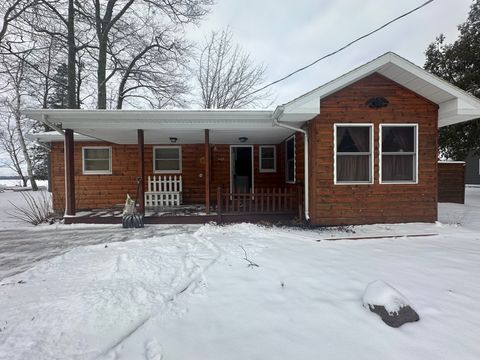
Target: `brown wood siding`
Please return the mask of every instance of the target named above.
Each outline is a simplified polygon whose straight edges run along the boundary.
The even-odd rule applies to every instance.
[[[321,100],[321,113],[309,123],[310,145],[310,211],[311,223],[317,225],[332,225],[409,222],[434,222],[437,218],[437,116],[438,106],[388,79],[378,74],[373,74]],[[334,123],[372,123],[374,127],[374,183],[370,185],[334,185]],[[388,185],[379,183],[379,125],[385,123],[417,123],[419,128],[418,155],[419,161],[418,184]],[[386,97],[390,103],[386,108],[372,109],[365,105],[368,99],[380,96]]]
[[[465,163],[438,163],[438,201],[441,202],[457,203],[464,204],[465,200]]]
[[[75,166],[76,204],[77,210],[85,209],[106,208],[124,203],[126,194],[134,196],[136,192],[137,162],[137,145],[121,145],[98,142],[75,142]],[[204,180],[205,162],[204,144],[181,145],[182,151],[183,203],[205,203],[205,184]],[[211,200],[213,204],[216,200],[216,189],[220,186],[226,190],[230,190],[230,146],[223,144],[218,145],[211,145]],[[112,146],[112,175],[84,175],[82,171],[82,146]],[[52,184],[54,208],[62,212],[65,205],[64,195],[65,191],[64,174],[63,143],[52,143]],[[259,173],[259,145],[254,145],[254,173],[255,188],[279,188],[285,186],[283,170],[279,157],[283,144],[277,144],[277,171],[273,173]],[[153,147],[158,145],[145,145],[145,171],[146,177],[153,175]],[[147,189],[147,179],[145,179],[145,189]]]

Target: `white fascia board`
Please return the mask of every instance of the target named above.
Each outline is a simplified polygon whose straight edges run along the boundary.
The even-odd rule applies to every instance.
[[[63,142],[64,140],[64,136],[55,131],[50,132],[32,133],[24,135],[29,139],[35,141],[41,142],[42,143],[59,142]],[[74,135],[75,141],[93,141],[91,142],[100,141],[97,139],[93,138],[80,134],[75,133]]]
[[[438,118],[439,116],[438,126],[441,127],[480,118],[480,107],[476,107],[472,105],[470,99],[463,99],[457,98],[440,104]]]
[[[32,119],[41,121],[43,116],[47,116],[50,122],[63,122],[69,120],[85,121],[88,120],[105,121],[110,120],[127,120],[138,119],[147,121],[174,120],[190,120],[194,121],[209,120],[224,120],[247,119],[265,120],[271,117],[273,110],[227,109],[184,110],[180,109],[176,110],[96,110],[70,109],[37,109],[35,110],[26,110],[22,111],[23,114]]]
[[[132,121],[131,119],[123,120],[81,120],[65,120],[61,123],[63,128],[69,128],[74,130],[89,129],[107,129],[111,128],[116,130],[123,129],[127,130],[140,129],[148,130],[161,129],[227,129],[249,129],[253,128],[262,129],[272,127],[270,117],[265,120],[258,119],[252,120],[233,120],[217,121],[213,120],[207,121],[177,120],[142,120]]]

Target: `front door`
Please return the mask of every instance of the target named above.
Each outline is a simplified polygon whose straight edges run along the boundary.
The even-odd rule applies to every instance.
[[[253,172],[253,146],[249,145],[241,146],[232,146],[231,147],[230,161],[231,173],[230,179],[231,183],[231,192],[252,192],[254,183]]]

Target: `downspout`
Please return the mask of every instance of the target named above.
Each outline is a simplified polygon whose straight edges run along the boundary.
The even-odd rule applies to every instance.
[[[304,137],[304,206],[304,215],[307,222],[310,218],[309,213],[309,154],[308,150],[309,148],[308,144],[309,144],[308,134],[307,130],[289,125],[280,122],[279,119],[284,113],[284,106],[278,106],[275,110],[273,114],[273,126],[276,126],[302,133]]]

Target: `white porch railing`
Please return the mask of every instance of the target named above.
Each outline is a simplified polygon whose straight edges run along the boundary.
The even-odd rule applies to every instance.
[[[147,189],[145,193],[145,206],[150,207],[161,206],[159,207],[178,206],[182,203],[182,175],[178,176],[148,176]]]

